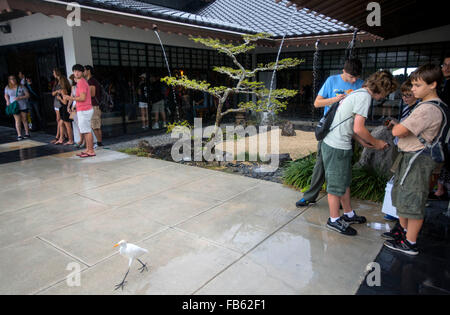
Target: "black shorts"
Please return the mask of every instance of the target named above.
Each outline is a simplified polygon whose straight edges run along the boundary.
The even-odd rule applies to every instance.
[[[70,114],[67,109],[67,106],[63,106],[65,105],[61,106],[60,111],[59,109],[61,119],[65,122],[71,122],[74,121],[70,119]]]

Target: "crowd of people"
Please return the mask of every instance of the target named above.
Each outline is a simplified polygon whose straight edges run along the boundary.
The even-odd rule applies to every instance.
[[[121,111],[117,106],[124,106],[125,113],[128,117],[128,122],[141,122],[142,129],[163,129],[167,127],[168,122],[180,119],[193,123],[194,117],[198,115],[207,119],[214,116],[214,105],[217,105],[211,95],[201,92],[193,92],[187,89],[178,87],[173,90],[163,83],[157,75],[144,73],[139,76],[138,85],[128,84],[129,93],[122,93],[111,81],[106,91],[94,75],[93,66],[85,65],[82,71],[82,76],[89,85],[89,99],[94,113],[90,119],[91,129],[95,147],[102,147],[102,113],[100,102],[104,93],[110,96],[114,107],[112,110]],[[68,77],[59,69],[55,67],[52,71],[52,77],[48,84],[52,102],[51,107],[55,114],[56,126],[56,135],[50,144],[82,148],[87,147],[89,142],[80,126],[80,122],[77,113],[77,100],[68,100],[68,97],[76,97],[78,80],[74,73]],[[5,98],[7,107],[16,102],[19,110],[14,115],[18,141],[32,137],[30,132],[44,127],[43,116],[44,107],[41,101],[49,101],[41,98],[38,90],[33,83],[31,78],[20,71],[17,76],[11,75],[5,88]],[[135,111],[131,110],[134,105],[139,108],[140,114],[139,121]],[[92,155],[92,150],[87,150]]]
[[[79,148],[86,147],[87,154],[81,154],[81,157],[94,156],[93,145],[93,140],[95,136],[97,146],[103,146],[102,142],[101,119],[102,113],[100,109],[99,99],[101,95],[102,91],[101,85],[94,76],[93,67],[88,65],[84,66],[78,64],[73,67],[73,73],[70,77],[70,83],[65,75],[63,75],[59,69],[53,69],[53,75],[56,81],[52,90],[52,95],[54,99],[53,105],[55,112],[57,127],[57,132],[55,138],[51,143],[58,145],[73,145]],[[85,82],[88,87],[88,91],[81,90],[80,85],[81,81],[81,88],[85,88]],[[80,98],[79,91],[83,91],[85,97]],[[92,115],[83,113],[92,110]],[[89,122],[89,128],[86,127],[87,119]]]
[[[71,83],[59,68],[53,69],[54,84],[52,86],[53,108],[55,112],[57,131],[54,139],[51,143],[57,145],[73,145],[79,148],[87,147],[79,156],[83,158],[95,156],[93,139],[96,138],[96,146],[103,146],[102,141],[101,121],[100,98],[102,91],[101,85],[93,75],[93,66],[83,66],[78,64],[73,67],[73,73],[70,77]],[[18,109],[13,113],[18,141],[31,138],[28,114],[30,113],[33,124],[43,125],[39,105],[39,97],[36,89],[33,84],[32,79],[19,72],[18,76],[12,75],[8,77],[8,84],[5,88],[4,94],[7,106],[15,105]]]
[[[401,87],[402,98],[404,105],[398,118],[391,120],[388,127],[392,132],[399,154],[392,168],[394,175],[394,185],[392,191],[392,203],[397,209],[398,220],[391,231],[384,233],[385,246],[396,251],[413,256],[418,254],[417,239],[425,218],[425,207],[430,194],[430,187],[434,186],[432,181],[433,173],[440,174],[438,188],[433,194],[438,197],[444,195],[449,177],[449,173],[442,163],[437,163],[433,160],[429,151],[425,150],[425,145],[433,143],[444,128],[444,114],[438,106],[446,108],[449,103],[450,89],[448,82],[450,78],[450,56],[445,56],[441,67],[430,64],[419,67]],[[366,223],[366,218],[356,214],[351,205],[350,192],[353,146],[355,140],[364,147],[384,151],[389,145],[384,141],[373,137],[365,125],[372,99],[380,100],[397,90],[398,84],[390,72],[382,71],[372,74],[364,83],[359,78],[362,68],[361,62],[355,58],[346,62],[342,74],[328,78],[319,92],[314,104],[316,108],[324,107],[324,113],[328,111],[330,105],[340,102],[328,135],[318,145],[318,152],[310,187],[296,204],[297,208],[314,204],[325,181],[327,185],[329,217],[325,225],[330,229],[349,236],[354,236],[358,232],[350,225]],[[340,207],[345,214],[340,216]],[[396,218],[386,217],[391,220]]]

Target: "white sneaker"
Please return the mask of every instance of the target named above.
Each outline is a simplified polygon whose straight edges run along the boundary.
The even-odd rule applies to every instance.
[[[164,122],[163,121],[162,128],[166,128],[167,126],[166,122]]]
[[[154,123],[152,127],[152,129],[159,129],[159,124],[158,123]]]

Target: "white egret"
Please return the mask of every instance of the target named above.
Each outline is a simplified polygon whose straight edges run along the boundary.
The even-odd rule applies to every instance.
[[[143,266],[137,269],[141,271],[141,274],[144,270],[148,271],[147,266],[147,264],[145,264],[140,260],[137,258],[139,257],[148,252],[149,251],[134,244],[128,243],[124,240],[119,241],[117,244],[113,246],[116,247],[120,246],[119,253],[123,256],[129,259],[129,264],[128,269],[122,282],[116,286],[115,290],[122,288],[122,291],[125,284],[125,280],[128,274],[132,263],[135,258]]]

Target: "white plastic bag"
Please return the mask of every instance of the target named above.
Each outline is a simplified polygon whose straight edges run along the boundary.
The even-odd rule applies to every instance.
[[[393,186],[394,179],[392,177],[391,180],[387,183],[386,187],[386,191],[383,203],[382,212],[388,215],[398,218],[397,212],[395,207],[392,204],[391,194]]]

